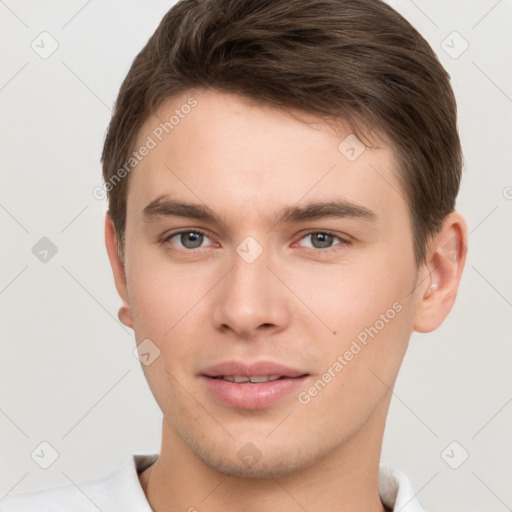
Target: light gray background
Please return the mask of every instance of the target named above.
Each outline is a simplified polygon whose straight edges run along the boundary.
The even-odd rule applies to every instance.
[[[161,415],[132,351],[136,344],[132,332],[117,321],[118,300],[104,246],[103,223],[106,202],[95,199],[91,191],[101,183],[100,153],[113,102],[131,62],[173,1],[80,0],[56,1],[0,0],[0,112],[0,228],[2,234],[0,276],[0,498],[8,492],[21,492],[84,481],[110,472],[130,453],[159,452]],[[466,162],[458,208],[467,220],[470,234],[468,259],[456,305],[443,326],[432,334],[414,334],[399,376],[385,434],[382,462],[406,471],[423,506],[431,511],[503,511],[512,508],[512,442],[511,329],[512,325],[511,246],[512,178],[509,166],[512,140],[511,1],[389,0],[428,40],[451,75],[458,102],[460,131]],[[47,469],[39,468],[30,455],[45,440],[58,451],[58,459]],[[31,251],[43,236],[54,242],[59,251],[44,264]],[[49,50],[50,39],[40,42],[44,30],[58,42],[58,49],[45,60],[31,48],[32,41]],[[447,464],[459,464],[466,450],[470,457],[456,470]],[[452,32],[457,31],[470,47],[455,59],[465,43]]]

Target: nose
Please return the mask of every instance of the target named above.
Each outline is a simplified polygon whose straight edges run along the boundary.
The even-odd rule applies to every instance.
[[[216,328],[225,332],[230,332],[238,338],[247,340],[259,336],[259,332],[277,332],[286,328],[290,320],[291,299],[286,288],[276,276],[277,272],[264,251],[254,262],[247,261],[234,252],[233,266],[219,284],[215,298],[214,323]]]

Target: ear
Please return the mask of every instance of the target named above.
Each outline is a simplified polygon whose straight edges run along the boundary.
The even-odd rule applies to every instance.
[[[128,299],[126,275],[124,266],[119,256],[117,239],[115,227],[112,218],[107,211],[105,218],[105,242],[108,255],[112,269],[116,288],[119,295],[122,301],[122,305],[119,311],[118,316],[120,321],[127,326],[133,329],[133,316]]]
[[[455,300],[466,259],[467,245],[467,229],[466,224],[462,216],[456,212],[453,212],[446,217],[441,230],[432,240],[427,251],[427,257],[422,269],[418,275],[423,277],[416,291],[418,297],[413,329],[418,332],[430,332],[438,328],[445,319],[452,308]]]

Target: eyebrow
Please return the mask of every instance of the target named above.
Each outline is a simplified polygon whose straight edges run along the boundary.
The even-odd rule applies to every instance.
[[[326,201],[313,202],[300,206],[295,205],[283,207],[274,217],[274,224],[301,222],[317,220],[328,218],[346,218],[359,219],[373,223],[377,222],[378,218],[374,211],[341,198],[334,198]],[[191,218],[229,227],[228,223],[214,211],[205,205],[191,203],[170,198],[164,194],[151,201],[142,211],[143,221],[148,224],[162,217],[182,217]]]

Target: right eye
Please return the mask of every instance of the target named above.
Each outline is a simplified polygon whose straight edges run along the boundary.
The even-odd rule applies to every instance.
[[[178,248],[182,250],[192,250],[196,249],[201,248],[201,245],[205,238],[210,239],[203,231],[194,229],[185,229],[187,230],[182,230],[172,233],[164,239],[164,243],[169,243],[172,245],[178,245]],[[172,242],[173,238],[177,240],[177,242]],[[170,248],[174,250],[173,246]]]

